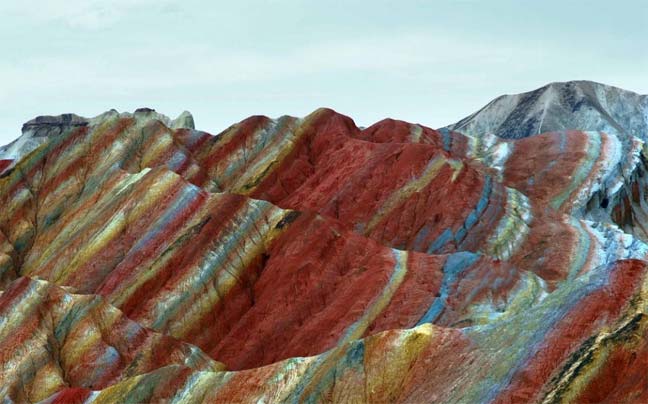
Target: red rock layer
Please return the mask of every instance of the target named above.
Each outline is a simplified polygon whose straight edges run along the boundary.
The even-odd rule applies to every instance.
[[[7,159],[0,159],[0,174],[3,174],[6,169],[13,163],[13,160]]]
[[[567,214],[582,206],[583,190],[596,182],[602,166],[592,151],[596,138],[589,134],[571,134],[566,149],[547,147],[542,166],[516,157],[538,144],[513,146],[505,166],[482,169],[486,162],[468,158],[474,145],[468,137],[389,120],[360,131],[350,119],[329,110],[320,110],[303,119],[252,117],[215,136],[188,129],[172,130],[157,120],[112,116],[92,126],[66,131],[37,149],[0,180],[0,287],[21,276],[45,279],[72,292],[102,296],[132,321],[196,346],[234,371],[275,364],[258,373],[202,373],[172,365],[122,383],[112,378],[119,398],[129,396],[131,386],[158,384],[144,400],[168,398],[188,390],[194,376],[220,388],[214,397],[232,399],[266,394],[278,372],[298,384],[273,390],[282,399],[367,399],[367,391],[337,388],[337,378],[361,386],[371,369],[365,369],[358,340],[385,330],[435,323],[435,338],[420,337],[437,348],[400,352],[399,333],[391,334],[394,354],[407,357],[379,387],[377,399],[421,400],[431,396],[472,402],[481,397],[534,398],[560,390],[552,384],[562,366],[589,337],[605,338],[604,327],[615,327],[632,299],[643,299],[634,282],[643,283],[643,264],[631,260],[610,268],[599,266],[611,258],[645,255],[645,248],[616,229],[596,228]],[[597,324],[590,314],[576,315],[580,300],[597,305],[610,319]],[[319,354],[330,349],[328,354],[297,363],[276,364],[280,360]],[[533,182],[511,174],[511,170],[539,170]],[[553,157],[574,175],[559,181],[562,171],[549,164]],[[524,355],[533,351],[550,359],[534,362]],[[12,327],[30,329],[28,318],[19,318]],[[568,316],[579,327],[567,328],[560,315]],[[70,390],[57,398],[87,394],[82,390]],[[439,365],[442,358],[455,356],[463,359]],[[580,154],[565,158],[561,153],[583,149]],[[536,142],[556,142],[553,134]],[[420,353],[425,365],[413,366]],[[559,348],[546,348],[545,340]]]
[[[392,330],[346,344],[316,357],[297,358],[260,368],[236,372],[197,372],[178,366],[168,367],[114,386],[93,395],[87,390],[71,389],[52,396],[50,403],[65,400],[87,400],[100,403],[121,397],[152,401],[168,400],[246,402],[261,400],[271,402],[399,402],[415,403],[430,401],[459,402],[619,402],[640,403],[645,401],[647,375],[641,371],[646,345],[645,286],[647,265],[640,261],[620,261],[603,273],[557,292],[529,311],[510,318],[499,326],[459,330],[438,327],[427,324],[408,330]],[[628,350],[635,351],[638,355],[627,357]],[[612,379],[600,379],[613,374]]]
[[[0,360],[4,365],[0,372],[2,383],[0,394],[21,402],[41,401],[60,389],[73,386],[94,389],[102,389],[127,378],[146,373],[173,364],[182,365],[194,370],[220,370],[224,367],[193,347],[169,336],[156,333],[137,324],[97,296],[71,295],[60,288],[44,282],[22,277],[10,284],[0,296],[0,316],[2,323],[0,334]]]

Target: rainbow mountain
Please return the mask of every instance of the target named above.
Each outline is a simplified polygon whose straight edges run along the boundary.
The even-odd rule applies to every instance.
[[[91,119],[71,115],[40,117],[24,125],[22,137],[1,151],[0,183],[0,395],[7,402],[81,403],[90,402],[389,402],[516,403],[539,402],[648,402],[648,263],[645,148],[643,134],[586,127],[550,127],[546,132],[502,137],[493,131],[463,130],[464,124],[437,130],[389,118],[361,130],[351,118],[329,109],[318,109],[304,118],[252,116],[215,135],[195,129],[193,117],[185,112],[174,121],[148,108],[129,113],[110,111]]]

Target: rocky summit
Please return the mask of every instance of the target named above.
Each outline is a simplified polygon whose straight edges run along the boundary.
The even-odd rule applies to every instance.
[[[450,129],[469,134],[492,133],[502,137],[516,139],[552,131],[572,129],[603,131],[628,137],[635,136],[645,140],[648,136],[648,95],[641,95],[618,88],[590,81],[572,81],[552,83],[530,92],[513,95],[505,95],[497,98],[475,113],[448,127]]]
[[[81,403],[150,402],[201,403],[354,402],[530,403],[648,403],[648,189],[646,97],[591,82],[555,83],[528,94],[501,97],[460,123],[438,130],[389,118],[361,130],[350,117],[322,108],[303,118],[252,116],[215,135],[195,129],[189,112],[173,120],[146,107],[131,113],[108,112],[90,119],[70,114],[37,118],[23,125],[23,135],[0,151],[0,395],[5,402]]]

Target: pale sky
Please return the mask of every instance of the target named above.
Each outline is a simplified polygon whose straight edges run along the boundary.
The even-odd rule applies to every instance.
[[[215,134],[251,114],[303,116],[323,105],[353,117],[357,124],[365,126],[388,116],[440,128],[471,113],[498,95],[531,90],[550,82],[583,79],[607,83],[644,94],[648,93],[648,2],[644,0],[545,0],[333,1],[270,0],[266,1],[78,0],[6,1],[0,3],[0,50],[0,145],[18,137],[22,123],[38,115],[71,112],[90,117],[112,108],[127,112],[146,105],[172,117],[187,109],[193,113],[198,128]]]

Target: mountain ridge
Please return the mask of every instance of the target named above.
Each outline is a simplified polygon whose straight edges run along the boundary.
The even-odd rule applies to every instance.
[[[260,402],[401,401],[509,402],[643,400],[647,397],[645,364],[648,359],[648,233],[644,233],[648,188],[643,139],[617,132],[560,130],[517,139],[503,139],[490,134],[471,135],[387,118],[363,129],[349,117],[323,107],[302,118],[251,116],[214,135],[189,127],[174,127],[171,120],[147,108],[125,114],[109,111],[85,125],[81,118],[40,118],[55,132],[0,175],[0,300],[0,311],[10,320],[0,323],[1,368],[0,397],[23,402],[214,401]],[[38,132],[37,121],[27,128],[31,137]]]
[[[635,136],[645,140],[648,136],[648,95],[643,95],[617,87],[590,81],[552,82],[529,92],[499,96],[474,113],[444,128],[472,135],[492,134],[509,139],[526,137],[545,132],[573,129],[586,131],[590,130],[609,131],[625,136]],[[624,109],[630,110],[624,115]]]
[[[139,108],[133,113],[124,112],[120,113],[113,108],[92,118],[87,118],[71,113],[66,113],[58,115],[46,115],[38,116],[26,122],[22,126],[21,135],[12,142],[0,147],[0,173],[11,168],[18,160],[35,149],[46,141],[49,137],[58,136],[67,130],[95,124],[113,115],[125,117],[133,117],[137,119],[157,119],[172,128],[194,128],[194,119],[190,112],[184,111],[177,118],[172,119],[149,108]]]

